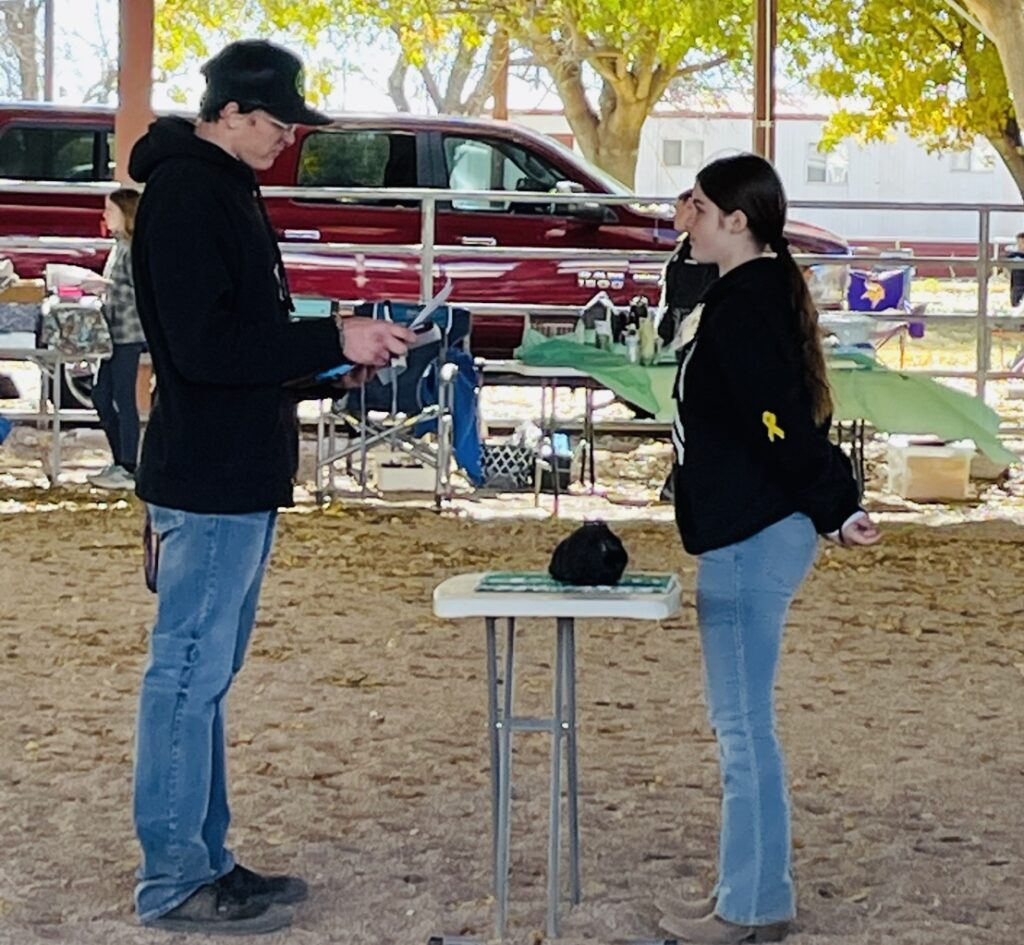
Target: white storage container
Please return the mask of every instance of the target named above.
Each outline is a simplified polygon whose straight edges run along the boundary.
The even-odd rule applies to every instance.
[[[973,446],[957,444],[928,444],[916,443],[904,437],[892,437],[889,442],[888,455],[888,490],[905,498],[918,501],[958,500],[967,499],[971,461],[976,452]]]

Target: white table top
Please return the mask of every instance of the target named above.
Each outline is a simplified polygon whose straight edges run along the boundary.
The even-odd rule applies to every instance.
[[[680,607],[681,585],[674,574],[667,592],[658,593],[625,591],[614,588],[601,589],[587,588],[577,592],[549,593],[530,591],[477,591],[477,587],[486,572],[474,572],[451,577],[436,587],[433,594],[434,615],[446,618],[477,617],[535,617],[612,618],[651,620],[667,619],[677,613]]]
[[[590,379],[589,374],[576,368],[565,366],[528,365],[517,359],[488,359],[483,362],[483,370],[485,374],[513,374],[525,377],[554,379],[561,378],[571,378]]]

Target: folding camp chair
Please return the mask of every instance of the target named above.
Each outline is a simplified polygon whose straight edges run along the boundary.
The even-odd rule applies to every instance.
[[[465,384],[460,369],[473,362],[467,350],[471,321],[468,310],[442,305],[428,316],[430,331],[422,336],[426,340],[409,350],[404,360],[384,370],[375,379],[321,410],[318,425],[318,449],[316,483],[317,501],[334,493],[337,467],[343,461],[346,469],[359,483],[365,496],[368,490],[369,450],[385,449],[394,454],[402,454],[435,471],[434,484],[435,501],[439,502],[451,494],[450,468],[454,454],[458,460],[460,451],[455,445],[455,403],[460,383]],[[400,302],[382,302],[359,305],[354,315],[385,319],[408,326],[423,309],[422,305]],[[463,413],[472,413],[471,432],[475,430],[475,390],[472,405],[462,405]]]

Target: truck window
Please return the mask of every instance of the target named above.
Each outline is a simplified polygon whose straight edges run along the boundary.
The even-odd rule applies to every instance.
[[[449,188],[453,190],[478,190],[535,192],[544,193],[553,191],[558,181],[566,179],[565,172],[552,164],[544,157],[511,142],[494,139],[471,138],[450,135],[445,137],[443,147],[447,171]],[[537,212],[534,205],[469,199],[451,201],[455,210]]]
[[[417,187],[417,160],[416,139],[414,134],[371,130],[338,130],[313,131],[302,140],[297,179],[299,186],[322,187],[365,187],[403,189]],[[381,203],[377,200],[362,201],[357,202]]]
[[[43,125],[9,125],[0,134],[0,177],[28,180],[79,181],[110,180],[108,140],[110,133],[92,128],[47,126]]]

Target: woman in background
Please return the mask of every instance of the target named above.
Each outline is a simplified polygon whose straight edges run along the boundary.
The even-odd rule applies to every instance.
[[[662,317],[659,327],[659,334],[666,346],[672,343],[682,322],[696,306],[704,292],[718,276],[717,266],[698,262],[692,258],[692,248],[689,233],[695,214],[692,188],[679,193],[675,206],[674,225],[681,236],[676,250],[667,262],[663,274],[663,288],[661,301]]]
[[[103,220],[116,242],[103,271],[104,315],[108,324],[113,345],[113,354],[102,362],[92,392],[92,398],[112,454],[112,462],[104,470],[86,477],[91,484],[104,489],[133,489],[139,445],[139,418],[136,397],[136,383],[140,356],[145,346],[143,330],[136,310],[131,261],[131,245],[135,216],[140,194],[135,189],[121,188],[106,197]]]

